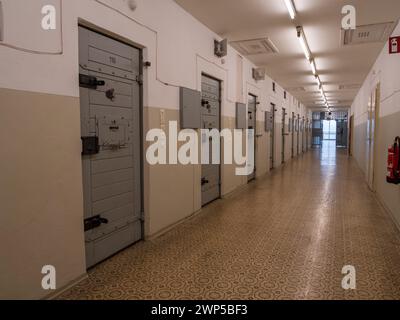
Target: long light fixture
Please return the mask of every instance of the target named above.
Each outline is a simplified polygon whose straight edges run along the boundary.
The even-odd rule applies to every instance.
[[[317,71],[316,66],[314,59],[313,59],[309,61],[311,62],[310,63],[313,74],[315,76],[317,75]]]
[[[290,16],[293,21],[296,17],[296,13],[297,14],[295,6],[293,2],[293,0],[284,0],[285,3],[288,10]]]
[[[322,83],[319,76],[317,75],[316,74],[317,85],[318,83],[318,88],[322,87]]]
[[[308,61],[310,61],[311,57],[311,53],[308,45],[305,36],[303,29],[301,26],[298,26],[297,29],[297,35],[299,40],[305,56]]]
[[[297,32],[297,36],[299,40],[301,46],[303,50],[305,56],[307,60],[310,64],[312,72],[315,77],[326,108],[330,109],[330,106],[326,97],[322,84],[322,82],[318,74],[316,64],[314,59],[312,55],[302,26],[297,26],[296,28]],[[292,19],[294,19],[296,14],[296,11],[292,0],[285,0],[285,2]]]

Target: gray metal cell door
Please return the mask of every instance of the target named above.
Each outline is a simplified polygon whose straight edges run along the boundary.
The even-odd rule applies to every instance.
[[[271,104],[271,114],[272,120],[271,118],[272,126],[272,127],[270,135],[270,168],[271,170],[274,169],[275,163],[274,164],[275,154],[275,105],[273,104]]]
[[[83,172],[85,235],[87,268],[89,268],[128,246],[142,239],[141,200],[141,143],[140,138],[141,116],[140,50],[84,28],[80,26],[79,31],[80,98],[81,112],[82,156]]]
[[[337,136],[336,140],[338,148],[339,147],[347,147],[347,143],[348,137],[347,138],[348,132],[348,125],[347,121],[343,120],[337,120]]]
[[[302,131],[302,151],[304,154],[305,150],[305,119],[303,116],[301,129]]]
[[[211,130],[214,129],[220,130],[221,114],[221,85],[219,81],[204,75],[202,77],[202,109],[201,116],[202,128]],[[209,164],[202,164],[202,177],[201,181],[202,191],[202,207],[213,201],[220,198],[221,194],[221,179],[220,164],[213,164],[213,153],[212,140],[211,136],[207,136],[203,132],[202,137],[202,146],[203,148],[208,146],[209,150]],[[220,152],[220,147],[217,151]]]
[[[291,138],[292,142],[291,147],[291,156],[293,159],[295,155],[294,152],[294,148],[295,132],[295,114],[293,111],[291,120],[292,124],[292,133]]]
[[[257,97],[253,95],[250,94],[248,98],[248,130],[252,129],[254,131],[249,131],[248,140],[247,144],[248,142],[249,146],[251,144],[254,151],[254,156],[253,163],[254,169],[252,173],[248,176],[248,181],[253,181],[256,177],[256,169],[255,165],[256,153],[256,143],[255,139],[256,129],[256,115]]]
[[[285,157],[286,139],[286,132],[285,128],[286,122],[286,109],[284,108],[282,108],[282,145],[281,160],[282,164],[285,163]]]
[[[297,118],[297,125],[296,123],[297,129],[297,155],[301,154],[300,153],[300,115],[298,115]]]

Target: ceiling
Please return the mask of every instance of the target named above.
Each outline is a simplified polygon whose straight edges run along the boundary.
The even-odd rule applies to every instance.
[[[349,107],[385,44],[384,41],[357,45],[343,46],[341,42],[341,33],[342,7],[346,5],[353,5],[356,9],[358,26],[389,22],[396,22],[400,17],[400,0],[294,0],[298,14],[294,23],[290,18],[287,9],[283,0],[174,0],[187,11],[212,30],[230,41],[269,37],[280,51],[275,54],[262,54],[247,56],[250,60],[260,67],[266,67],[268,75],[281,85],[289,92],[308,107],[321,109],[322,98],[309,64],[305,58],[296,34],[296,25],[302,25],[328,100],[332,108],[338,108]],[[338,88],[344,85],[345,89]]]

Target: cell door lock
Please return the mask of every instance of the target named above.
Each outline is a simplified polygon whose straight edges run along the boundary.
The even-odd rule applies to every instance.
[[[106,94],[106,97],[112,101],[114,101],[115,97],[115,89],[111,88],[112,89],[107,90],[105,94]]]
[[[89,88],[87,89],[92,89],[96,90],[98,86],[103,86],[105,85],[105,81],[101,80],[98,80],[96,77],[82,74],[79,74],[79,83],[80,87]]]
[[[92,217],[84,220],[84,230],[85,232],[99,227],[103,224],[107,224],[109,223],[108,219],[103,218],[99,215]]]
[[[95,136],[84,136],[86,137],[81,137],[82,143],[82,154],[83,156],[94,155],[98,154],[100,151],[99,141],[99,137]]]
[[[211,107],[212,106],[208,103],[210,102],[204,99],[202,99],[201,103],[203,107],[207,107],[205,108],[210,109]]]

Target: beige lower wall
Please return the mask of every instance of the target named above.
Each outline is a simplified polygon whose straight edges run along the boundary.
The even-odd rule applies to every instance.
[[[197,165],[149,165],[145,160],[145,178],[144,185],[145,207],[145,236],[150,237],[158,233],[201,209],[200,187],[201,175],[201,168]],[[144,137],[147,132],[152,129],[161,129],[161,109],[165,115],[165,128],[162,128],[168,136],[168,123],[171,121],[177,121],[179,126],[179,112],[176,110],[163,109],[150,107],[144,109]],[[146,150],[151,143],[145,143]],[[194,181],[199,181],[198,185]]]
[[[0,189],[0,299],[26,299],[44,297],[50,293],[41,289],[42,271],[43,265],[52,265],[56,267],[57,275],[57,287],[61,288],[86,273],[85,264],[83,229],[80,122],[79,99],[69,97],[0,89],[0,142],[2,149],[0,160],[1,174]]]

